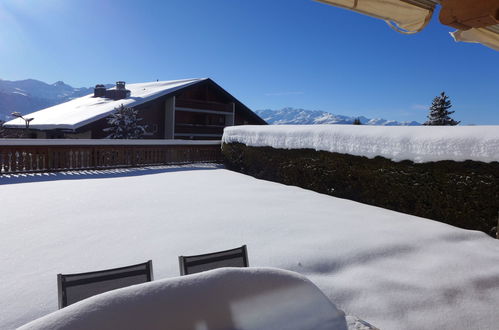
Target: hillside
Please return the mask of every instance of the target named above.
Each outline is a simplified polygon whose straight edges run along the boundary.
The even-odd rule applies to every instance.
[[[18,81],[0,80],[0,120],[12,119],[10,114],[16,111],[25,114],[58,104],[72,99],[78,97],[93,93],[93,88],[75,88],[61,81],[56,82],[52,84],[48,84],[44,82],[32,79],[27,79]]]
[[[388,120],[380,118],[367,118],[363,116],[355,117],[333,114],[326,111],[298,109],[289,107],[278,110],[267,109],[254,111],[269,124],[278,125],[287,125],[291,124],[298,125],[323,124],[352,124],[355,119],[359,118],[362,124],[369,125],[398,126],[417,126],[422,124],[415,121],[407,122],[401,122],[393,120]]]

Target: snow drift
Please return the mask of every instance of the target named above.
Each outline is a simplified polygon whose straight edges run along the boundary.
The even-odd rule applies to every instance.
[[[224,143],[241,143],[248,146],[259,147],[265,146],[284,149],[298,149],[307,148],[373,158],[379,156],[396,161],[409,160],[418,163],[447,160],[460,161],[470,160],[486,162],[499,161],[499,126],[422,126],[382,127],[359,125],[301,125],[267,126],[248,125],[240,126],[226,127],[222,139]]]
[[[256,179],[213,166],[192,165],[183,167],[170,167],[16,175],[0,178],[2,214],[0,218],[0,329],[13,329],[57,310],[56,273],[74,273],[125,266],[152,259],[156,281],[179,276],[178,256],[213,252],[247,244],[250,265],[254,267],[273,267],[297,272],[306,276],[340,309],[348,315],[355,315],[383,330],[460,329],[496,329],[499,322],[499,242],[482,233],[461,229],[433,221],[325,195],[299,188]]]
[[[159,330],[169,329],[182,330],[203,329],[278,330],[303,330],[308,329],[347,330],[347,325],[344,313],[336,308],[318,288],[303,276],[293,272],[268,268],[225,268],[191,275],[161,280],[107,292],[84,300],[34,321],[20,328],[20,330],[60,330],[109,329],[134,330],[138,329]]]

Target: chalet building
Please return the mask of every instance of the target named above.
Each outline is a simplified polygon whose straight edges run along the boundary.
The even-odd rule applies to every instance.
[[[132,107],[138,110],[139,116],[142,120],[140,124],[147,125],[146,139],[220,139],[225,126],[252,124],[250,125],[263,125],[267,123],[212,80],[205,78],[130,84],[118,81],[115,87],[107,89],[102,85],[96,85],[94,94],[82,97],[32,113],[28,114],[5,123],[5,127],[9,128],[22,129],[26,127],[26,120],[29,120],[29,129],[35,138],[75,138],[98,139],[104,138],[109,134],[103,130],[109,126],[106,119],[118,106]]]

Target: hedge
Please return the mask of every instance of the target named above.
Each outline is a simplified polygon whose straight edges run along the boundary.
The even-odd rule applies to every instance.
[[[238,143],[231,143],[222,145],[226,168],[258,178],[300,187],[322,193],[439,221],[463,228],[482,231],[495,237],[499,207],[499,162],[486,163],[474,161],[457,162],[453,161],[443,161],[424,163],[414,163],[410,161],[395,162],[382,157],[371,158],[307,149],[276,149],[269,147],[251,147]]]

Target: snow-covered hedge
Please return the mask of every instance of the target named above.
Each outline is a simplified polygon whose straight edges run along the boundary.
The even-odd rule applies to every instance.
[[[364,203],[436,220],[467,229],[480,230],[495,237],[499,204],[499,162],[457,161],[443,161],[419,163],[408,161],[395,162],[383,157],[369,158],[347,154],[309,149],[277,149],[270,147],[253,147],[238,143],[225,143],[222,152],[227,168],[259,178],[304,188],[337,197],[349,199]]]
[[[460,161],[469,160],[488,162],[499,161],[499,126],[401,126],[397,127],[352,125],[305,125],[247,126],[225,127],[222,143],[241,143],[249,146],[258,147],[265,146],[283,149],[310,149],[334,152],[372,158],[379,156],[395,161],[410,160],[417,163],[446,160]]]

